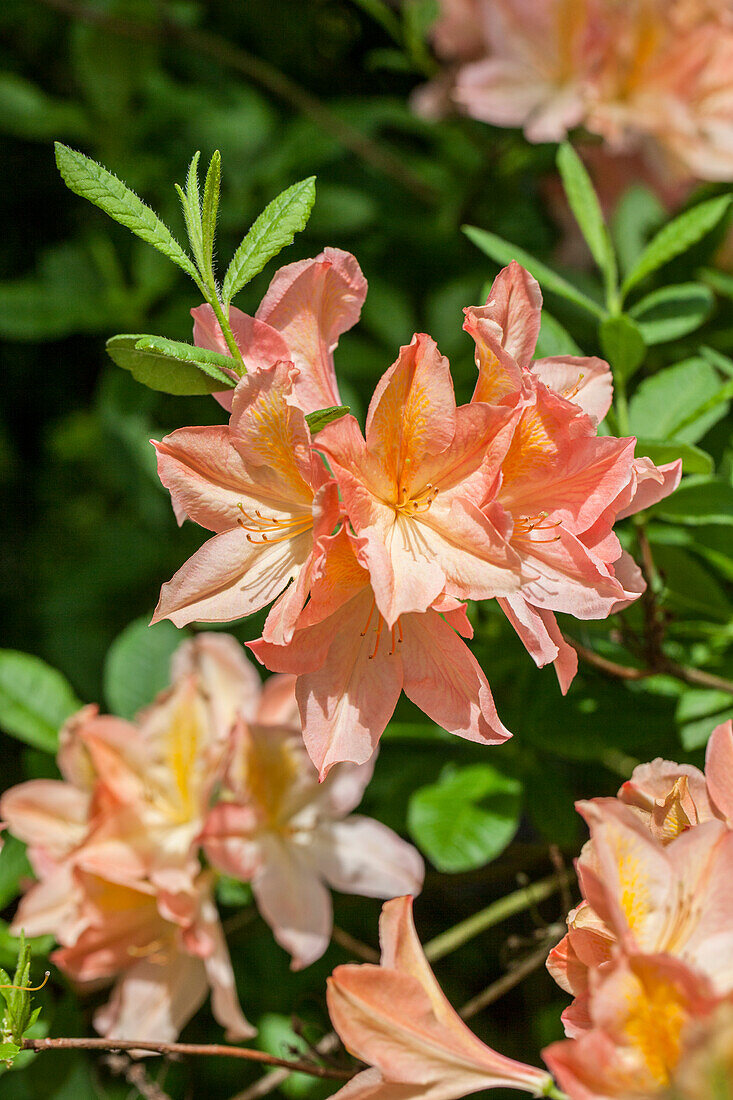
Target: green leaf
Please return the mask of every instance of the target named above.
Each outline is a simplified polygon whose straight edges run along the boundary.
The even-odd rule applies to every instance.
[[[483,252],[499,264],[507,265],[514,259],[527,269],[539,282],[545,290],[553,292],[570,301],[600,318],[606,317],[603,307],[544,264],[517,246],[512,244],[490,232],[476,227],[463,225],[463,230],[470,240]]]
[[[14,134],[26,141],[33,140],[46,142],[63,133],[67,136],[82,140],[88,136],[89,122],[82,108],[75,102],[52,99],[39,87],[15,73],[6,72],[0,75],[0,127],[4,133]]]
[[[599,332],[602,350],[612,367],[614,373],[624,379],[630,378],[643,362],[646,352],[646,342],[638,325],[626,315],[611,316],[602,322]]]
[[[25,878],[31,878],[33,873],[27,858],[25,845],[14,837],[4,833],[4,844],[0,856],[0,910],[4,909],[21,891],[21,881]]]
[[[696,443],[725,413],[725,404],[702,411],[708,403],[720,393],[721,385],[717,372],[705,359],[696,357],[667,368],[644,380],[637,389],[629,405],[630,431],[636,436],[664,442],[677,441]]]
[[[541,324],[535,352],[535,358],[541,358],[557,356],[582,356],[583,352],[573,338],[556,318],[543,308],[541,318]]]
[[[236,387],[236,382],[224,371],[235,368],[234,360],[228,356],[184,343],[142,334],[122,334],[107,340],[106,349],[111,359],[119,366],[131,372],[137,381],[157,391],[178,395],[201,395]]]
[[[733,525],[733,486],[720,478],[698,476],[687,479],[674,494],[654,506],[653,511],[655,516],[695,525],[707,523]]]
[[[696,557],[675,546],[656,544],[655,549],[655,563],[665,583],[665,600],[673,611],[678,609],[686,614],[701,616],[712,623],[729,624],[733,615],[733,609],[724,589],[700,562]]]
[[[711,291],[698,284],[688,283],[669,286],[653,292],[638,303],[629,311],[629,315],[635,320],[647,344],[652,345],[677,339],[695,330],[706,321],[712,311],[714,300]]]
[[[733,276],[729,273],[716,270],[717,269],[703,268],[697,274],[699,279],[713,291],[720,296],[733,299]]]
[[[310,430],[311,435],[315,435],[329,424],[349,413],[349,406],[335,406],[318,410],[308,413],[305,418]]]
[[[91,202],[143,240],[152,245],[180,267],[199,285],[199,278],[195,266],[168,229],[153,211],[119,179],[96,162],[76,151],[58,142],[55,145],[57,166],[66,185],[76,194]]]
[[[678,216],[665,226],[656,234],[624,281],[622,292],[624,296],[643,279],[674,258],[688,250],[712,229],[726,213],[730,205],[731,196],[721,196],[703,202]]]
[[[293,185],[273,200],[259,216],[238,248],[225,275],[222,293],[223,306],[226,310],[233,297],[264,268],[268,262],[293,241],[295,234],[303,229],[307,223],[315,200],[315,177],[309,177]]]
[[[266,1013],[258,1019],[258,1047],[265,1052],[278,1057],[299,1058],[308,1056],[312,1051],[304,1037],[294,1030],[292,1018],[285,1015],[273,1013]],[[287,1074],[287,1078],[278,1085],[278,1091],[290,1100],[299,1100],[312,1094],[321,1095],[320,1083],[317,1078],[303,1073],[296,1073]]]
[[[107,654],[104,667],[104,694],[110,710],[121,717],[130,720],[144,707],[152,703],[156,696],[170,684],[171,678],[170,668],[172,655],[187,636],[166,620],[150,626],[146,617],[134,621],[125,628],[112,644]]]
[[[35,656],[12,650],[0,650],[0,726],[7,733],[43,751],[54,753],[58,746],[58,731],[67,718],[80,708],[81,704],[63,675]]]
[[[588,173],[582,161],[572,146],[567,141],[558,148],[557,164],[568,201],[572,211],[597,265],[603,274],[608,293],[612,293],[616,290],[618,276],[616,261],[610,238],[596,193]]]
[[[213,275],[213,254],[220,194],[221,172],[221,153],[217,150],[213,153],[207,172],[204,188],[202,211],[203,254],[204,271]]]
[[[420,788],[411,797],[408,810],[408,828],[412,837],[439,870],[445,872],[459,872],[481,867],[498,856],[510,842],[518,827],[522,786],[517,780],[504,775],[488,764],[478,764],[446,771],[437,783]]]
[[[725,721],[733,715],[731,696],[725,692],[714,690],[687,689],[679,698],[675,715],[682,744],[686,751],[692,751],[705,745],[715,727]]]
[[[611,222],[611,231],[620,265],[624,274],[628,273],[637,262],[644,250],[649,236],[665,219],[666,214],[664,206],[656,195],[649,189],[641,185],[633,185],[620,198]]]
[[[198,173],[198,166],[201,152],[197,151],[194,155],[189,166],[185,191],[176,183],[175,187],[180,199],[190,244],[200,271],[204,274],[205,266],[203,260],[203,240],[201,206],[199,190]]]
[[[637,438],[635,453],[637,457],[642,456],[649,457],[654,463],[658,465],[674,461],[678,458],[682,458],[682,469],[685,474],[711,474],[714,469],[714,463],[712,458],[708,453],[694,445],[680,442],[663,443]]]

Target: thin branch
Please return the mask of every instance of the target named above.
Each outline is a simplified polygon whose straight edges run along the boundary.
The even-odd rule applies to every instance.
[[[510,970],[465,1004],[459,1011],[459,1015],[466,1021],[502,997],[531,973],[540,967],[546,960],[551,946],[546,940],[540,946],[520,961]],[[561,931],[565,931],[566,927],[562,926]]]
[[[350,953],[368,963],[379,963],[380,957],[379,951],[354,937],[346,931],[334,925],[332,932],[332,937],[333,941]]]
[[[114,1075],[121,1076],[146,1100],[171,1100],[170,1096],[163,1090],[158,1082],[151,1080],[143,1063],[134,1061],[127,1055],[112,1053],[106,1060],[106,1065]]]
[[[113,34],[139,41],[166,42],[182,47],[236,71],[309,119],[374,170],[391,179],[423,202],[433,204],[437,198],[435,190],[392,152],[352,126],[312,94],[268,62],[210,32],[182,26],[167,18],[159,26],[114,17],[99,9],[80,5],[70,0],[37,0],[37,2],[79,21],[95,25]]]
[[[582,660],[610,676],[629,681],[639,681],[661,674],[666,674],[685,683],[733,694],[733,682],[703,670],[681,665],[669,659],[663,654],[656,657],[654,667],[640,668],[622,665],[604,657],[564,634],[565,641],[578,653]]]
[[[166,1056],[178,1055],[189,1056],[227,1057],[241,1059],[284,1068],[291,1072],[299,1072],[326,1079],[345,1080],[353,1076],[349,1072],[321,1066],[306,1061],[283,1059],[255,1049],[217,1044],[159,1043],[140,1040],[119,1040],[103,1038],[62,1037],[41,1039],[23,1039],[22,1048],[38,1052],[60,1050],[139,1051],[143,1051]]]
[[[527,909],[551,896],[574,877],[567,871],[563,871],[514,892],[499,899],[484,909],[437,936],[424,947],[425,953],[429,961],[434,962],[455,950],[479,934],[514,915]]]
[[[275,1069],[266,1073],[257,1081],[229,1099],[232,1100],[256,1100],[267,1095],[279,1087],[289,1076],[291,1071],[284,1069]],[[331,1031],[324,1036],[315,1046],[318,1053],[326,1055],[334,1052],[340,1046],[340,1041],[335,1032]]]

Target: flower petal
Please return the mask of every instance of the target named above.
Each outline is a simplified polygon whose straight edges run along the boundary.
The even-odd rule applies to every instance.
[[[603,420],[609,410],[613,396],[613,380],[609,364],[598,357],[549,357],[533,361],[530,368],[545,386],[577,405],[598,424]]]
[[[263,862],[251,882],[259,910],[265,920],[269,924],[278,943],[292,955],[291,969],[298,970],[309,965],[321,956],[328,947],[332,929],[332,906],[329,892],[320,880],[318,873],[300,858],[296,848],[271,834],[262,837]]]
[[[324,822],[316,829],[309,845],[309,854],[325,879],[333,888],[343,892],[368,897],[390,898],[406,894],[417,895],[422,887],[424,875],[424,863],[417,850],[380,822],[360,815],[353,815],[341,821]]]

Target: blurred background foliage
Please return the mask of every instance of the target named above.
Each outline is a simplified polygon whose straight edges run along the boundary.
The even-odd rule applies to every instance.
[[[425,33],[435,10],[432,2],[406,0],[398,12],[376,0],[5,0],[0,7],[3,231],[0,241],[0,351],[4,397],[0,419],[0,495],[4,525],[0,556],[5,647],[33,653],[61,671],[71,686],[51,705],[68,712],[79,701],[99,700],[121,713],[133,687],[145,703],[156,689],[176,631],[162,623],[143,673],[130,670],[130,634],[107,650],[130,622],[150,615],[160,586],[202,541],[193,524],[178,531],[147,440],[183,424],[217,422],[220,408],[208,398],[174,398],[145,389],[108,361],[103,341],[115,332],[153,332],[190,340],[192,286],[170,263],[63,188],[54,164],[52,140],[62,140],[104,163],[146,199],[180,235],[182,224],[172,180],[182,181],[193,150],[223,153],[223,185],[218,248],[225,263],[264,204],[297,179],[316,173],[319,193],[311,222],[279,261],[290,262],[332,245],[355,252],[371,286],[359,327],[342,338],[336,357],[344,398],[361,417],[377,379],[416,330],[430,332],[451,362],[459,396],[467,400],[474,381],[471,340],[461,331],[463,305],[474,304],[497,269],[460,232],[463,222],[484,227],[556,265],[563,230],[551,212],[555,150],[464,118],[421,120],[410,109],[409,96],[433,71]],[[710,729],[732,713],[729,693],[660,674],[634,683],[611,679],[585,664],[564,700],[551,669],[537,670],[499,611],[488,608],[476,619],[475,651],[489,677],[501,716],[517,736],[505,748],[489,753],[432,729],[405,699],[388,731],[364,811],[417,838],[435,866],[417,909],[418,929],[426,939],[517,886],[517,874],[537,878],[551,871],[549,844],[569,862],[583,839],[572,800],[613,792],[635,763],[658,755],[697,762]],[[659,573],[668,653],[681,662],[731,679],[731,447],[727,400],[695,415],[733,375],[730,277],[710,273],[724,226],[665,271],[665,284],[694,280],[701,268],[711,289],[704,328],[653,346],[633,385],[631,425],[640,436],[698,446],[718,477],[653,518],[648,531]],[[337,945],[305,974],[294,975],[240,886],[220,894],[245,1011],[261,1024],[260,1043],[281,1055],[294,1041],[290,1013],[306,1021],[306,1039],[316,1041],[327,1028],[323,993],[326,974],[349,953]],[[438,966],[438,974],[454,1004],[464,1002],[530,949],[543,925],[561,918],[557,897],[476,940]],[[477,1022],[478,1033],[510,1055],[537,1062],[539,1046],[558,1036],[564,998],[541,968]],[[130,1096],[130,1087],[98,1062],[54,1053],[2,1078],[7,1100]],[[168,1067],[164,1087],[172,1096],[232,1097],[256,1075],[238,1062],[197,1060]],[[608,623],[569,623],[569,634],[613,660],[626,660],[629,639],[644,632],[642,607]],[[58,981],[42,992],[45,1022],[55,1034],[84,1034],[91,1010]],[[53,760],[32,743],[3,740],[4,784],[54,772]],[[660,225],[665,213],[646,191],[616,221],[617,240],[634,253],[634,234]],[[374,945],[379,903],[338,897],[336,923]],[[595,328],[573,307],[548,295],[548,305],[586,354],[599,353]],[[1,886],[22,873],[22,850],[9,844],[0,867],[0,905],[14,896]],[[253,313],[275,269],[272,264],[238,298],[239,307]],[[293,1077],[282,1090],[290,1097],[327,1095],[328,1084]],[[182,1037],[215,1042],[220,1037],[207,1012],[201,1012]],[[593,294],[592,277],[577,264],[563,273]],[[256,636],[260,622],[247,621],[233,630],[242,641]],[[2,926],[0,953],[13,954]]]

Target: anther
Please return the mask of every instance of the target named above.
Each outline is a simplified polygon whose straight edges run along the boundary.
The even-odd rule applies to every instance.
[[[380,615],[376,633],[375,645],[373,651],[369,656],[369,660],[371,660],[375,657],[379,647],[381,635],[384,624],[384,620],[381,615]]]

